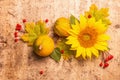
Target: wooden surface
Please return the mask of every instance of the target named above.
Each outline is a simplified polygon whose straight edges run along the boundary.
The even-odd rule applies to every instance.
[[[0,80],[120,80],[120,0],[0,0],[0,41],[4,42],[0,44]],[[40,59],[40,58],[35,55],[32,51],[32,48],[28,47],[27,44],[26,44],[21,41],[17,42],[19,43],[14,43],[14,37],[13,35],[16,23],[21,23],[22,25],[22,19],[25,18],[29,21],[36,21],[40,19],[49,19],[49,21],[48,26],[52,27],[56,19],[61,16],[68,17],[72,14],[79,18],[79,14],[84,12],[84,11],[89,9],[89,6],[93,3],[94,3],[100,7],[106,7],[110,8],[110,18],[112,22],[112,24],[109,29],[107,33],[111,36],[111,40],[109,41],[109,45],[111,49],[110,52],[113,56],[114,54],[114,59],[108,63],[111,65],[108,68],[104,69],[100,68],[98,64],[100,63],[100,57],[99,59],[95,59],[83,61],[83,60],[78,61],[74,59],[73,59],[69,61],[64,61],[63,59],[58,63],[57,63],[49,57]],[[43,70],[44,72],[41,76],[39,73],[40,70]]]

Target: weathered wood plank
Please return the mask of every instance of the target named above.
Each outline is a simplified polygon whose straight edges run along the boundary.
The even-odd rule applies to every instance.
[[[120,78],[120,48],[119,50],[120,44],[120,37],[119,39],[120,33],[120,22],[119,24],[120,18],[120,0],[0,0],[0,41],[2,41],[5,43],[0,43],[0,80],[119,80]],[[79,18],[79,14],[85,12],[83,11],[88,10],[89,6],[93,3],[94,3],[100,7],[109,7],[110,9],[110,18],[112,22],[112,24],[109,29],[107,33],[111,36],[111,40],[109,41],[109,45],[111,49],[110,53],[114,55],[114,59],[110,62],[110,66],[104,70],[99,67],[98,64],[100,61],[100,59],[93,59],[91,62],[90,60],[86,61],[82,61],[82,60],[78,61],[74,59],[70,61],[64,61],[63,59],[58,63],[57,63],[51,59],[49,57],[40,59],[33,53],[32,48],[28,47],[25,43],[22,42],[14,43],[14,38],[13,36],[14,30],[16,23],[22,23],[21,19],[25,18],[29,21],[36,21],[40,19],[44,19],[48,18],[49,20],[48,26],[52,28],[53,24],[57,18],[62,16],[67,17],[69,17],[71,13],[72,14]],[[44,74],[42,75],[38,74],[40,70],[44,70]]]

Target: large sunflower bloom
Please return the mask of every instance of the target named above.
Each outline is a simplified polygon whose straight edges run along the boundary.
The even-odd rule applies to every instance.
[[[81,14],[80,19],[80,23],[76,21],[75,20],[75,24],[70,25],[72,26],[72,29],[70,31],[70,36],[67,37],[67,42],[65,43],[71,45],[71,50],[76,50],[76,57],[78,57],[82,55],[82,56],[85,60],[87,56],[88,57],[91,59],[92,54],[96,56],[97,58],[99,55],[99,51],[107,51],[108,49],[107,39],[108,40],[109,40],[109,36],[105,34],[105,33],[107,29],[107,27],[105,27],[105,23],[104,25],[101,20],[98,21],[97,22],[93,16],[91,19],[87,19],[83,16]]]

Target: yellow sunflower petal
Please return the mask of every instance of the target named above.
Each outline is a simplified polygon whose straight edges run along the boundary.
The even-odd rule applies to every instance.
[[[79,46],[78,42],[74,42],[71,47],[71,49],[76,49],[78,46],[79,48]]]
[[[79,31],[71,30],[70,29],[69,34],[76,37],[79,33]]]
[[[80,56],[81,56],[82,52],[83,54],[82,50],[83,52],[82,47],[78,47],[77,50],[76,54],[76,58]]]
[[[77,31],[76,28],[77,27],[79,27],[77,25],[73,24],[71,24],[72,29],[76,31]]]
[[[99,54],[98,50],[93,47],[92,46],[91,50],[94,56],[95,55],[98,59]]]
[[[82,15],[80,15],[80,29],[82,30],[86,27],[87,21],[87,19]]]
[[[68,44],[72,44],[70,40],[69,40],[64,43]]]
[[[71,50],[73,48],[74,49],[78,47],[79,47],[79,42],[76,40],[75,39],[71,46]]]
[[[83,59],[86,59],[86,52],[84,47],[82,50],[83,53],[82,54]]]
[[[67,39],[69,40],[64,43],[69,44],[75,43],[74,42],[74,40],[75,38],[71,36],[70,35]]]
[[[86,55],[91,59],[92,54],[89,48],[86,48]]]
[[[107,46],[103,46],[98,44],[95,44],[94,47],[99,50],[103,51],[107,51],[108,49],[108,47]]]
[[[98,36],[98,41],[106,41],[110,39],[110,37],[109,36],[105,34],[102,34]]]
[[[93,17],[89,19],[88,22],[87,22],[89,27],[93,27],[95,24],[95,18]]]
[[[77,33],[79,31],[80,27],[79,23],[76,19],[75,22],[76,23],[71,25],[72,29],[76,31]]]
[[[75,21],[75,22],[76,23],[71,25],[72,29],[76,30],[76,28],[79,29],[80,27],[79,28],[79,23],[76,19]]]
[[[78,38],[72,37],[74,36],[70,36],[66,38],[69,40],[64,43],[69,44],[73,44],[71,46],[71,50],[76,50],[77,48],[78,46],[79,48],[79,43],[77,39]]]
[[[104,25],[100,19],[97,23],[96,21],[94,28],[95,27],[98,32],[98,34],[100,34],[104,33],[107,29],[108,27],[105,26],[105,23]]]
[[[101,41],[103,42],[100,41],[96,43],[103,46],[108,46],[108,43],[104,41],[105,42]]]

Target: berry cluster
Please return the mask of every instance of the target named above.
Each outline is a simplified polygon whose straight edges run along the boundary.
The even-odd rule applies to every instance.
[[[109,60],[113,59],[113,54],[112,56],[109,52],[105,51],[106,52],[102,52],[102,60],[99,65],[100,67],[107,68],[109,66],[108,61],[111,61]]]
[[[22,32],[22,25],[20,24],[16,24],[16,26],[14,34],[14,39],[15,37],[14,41],[17,42],[19,39],[19,32]],[[22,20],[23,24],[24,23],[28,21],[25,19]],[[46,18],[45,23],[48,23],[49,20],[47,19]]]
[[[18,35],[19,37],[18,31],[19,33],[22,29],[22,25],[18,24],[16,24],[16,26],[14,34],[15,39],[14,40],[16,43],[19,39],[19,38]],[[26,21],[26,19],[23,19],[23,23],[27,22]]]

